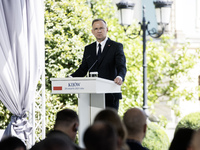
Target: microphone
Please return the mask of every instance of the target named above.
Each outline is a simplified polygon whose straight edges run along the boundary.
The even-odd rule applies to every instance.
[[[98,58],[91,66],[88,70],[87,73],[88,74],[90,71],[98,61]],[[89,76],[89,75],[86,76],[90,77]]]
[[[88,56],[81,61],[83,62],[87,60],[87,59],[91,57],[91,55]],[[71,70],[70,70],[68,74],[71,74],[74,69],[73,69]],[[73,77],[71,75],[67,75],[67,77]],[[78,66],[80,66],[81,62],[79,62]]]

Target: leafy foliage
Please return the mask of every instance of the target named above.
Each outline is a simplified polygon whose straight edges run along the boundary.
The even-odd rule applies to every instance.
[[[169,144],[169,139],[167,135],[163,129],[158,125],[155,123],[149,123],[148,126],[146,137],[144,138],[142,146],[146,147],[151,150],[166,150],[168,149],[170,142]]]
[[[50,78],[54,78],[65,77],[77,68],[81,61],[82,54],[84,46],[91,41],[92,37],[90,33],[91,14],[89,8],[85,2],[81,0],[71,1],[58,1],[46,0],[45,3],[45,56],[46,54],[45,61],[46,83],[46,88],[50,90],[51,88]],[[68,101],[70,101],[77,105],[77,99],[75,95],[58,95],[58,99],[65,104]]]
[[[116,16],[116,7],[109,1],[103,0],[99,1],[95,0],[90,0],[89,4],[80,0],[71,1],[67,0],[59,1],[54,1],[46,0],[45,3],[46,8],[45,17],[45,21],[46,69],[47,89],[50,90],[50,78],[55,77],[65,77],[77,69],[81,61],[84,46],[95,40],[90,31],[92,20],[96,18],[104,18],[107,22],[109,31],[108,36],[113,40],[123,43],[127,62],[127,73],[125,81],[122,86],[123,100],[120,101],[120,107],[119,114],[122,116],[127,109],[134,106],[138,106],[142,107],[143,103],[143,73],[142,62],[143,58],[141,36],[133,40],[127,37],[124,32],[124,28],[119,25]],[[195,56],[194,54],[189,53],[187,48],[188,44],[184,45],[179,49],[174,50],[174,48],[171,41],[172,37],[167,36],[163,36],[159,42],[155,42],[150,39],[147,42],[147,60],[148,68],[147,66],[148,88],[148,104],[150,107],[160,99],[167,97],[170,100],[176,101],[182,98],[189,100],[193,99],[193,93],[184,90],[180,90],[178,85],[180,76],[187,76],[187,72],[195,65],[199,55]],[[169,143],[166,134],[162,131],[158,125],[149,125],[149,131],[146,138],[146,145],[151,149],[156,149],[155,144],[158,149],[167,149]],[[72,94],[73,95],[54,95],[55,98],[47,97],[47,103],[50,102],[55,106],[59,106],[60,110],[63,106],[68,105],[68,107],[77,106],[77,96]],[[51,105],[47,110],[49,118],[48,129],[52,128],[53,116],[56,109],[51,111]],[[140,27],[134,23],[129,29],[137,30]],[[160,142],[162,145],[157,146]]]
[[[116,15],[116,7],[111,2],[111,0],[92,0],[88,1],[80,0],[45,0],[45,55],[46,89],[46,101],[47,131],[52,128],[55,118],[55,113],[61,109],[69,107],[77,111],[77,96],[73,94],[65,95],[50,95],[51,85],[50,78],[66,77],[76,70],[81,62],[84,46],[94,41],[95,40],[91,33],[91,23],[94,18],[104,18],[107,22],[109,31],[108,36],[113,40],[123,43],[127,62],[127,73],[125,81],[122,86],[123,100],[120,101],[120,107],[119,114],[122,116],[127,109],[134,106],[138,106],[142,107],[143,103],[143,71],[142,62],[143,58],[142,47],[142,39],[140,36],[133,40],[127,37],[122,26],[119,25]],[[194,54],[189,52],[188,49],[189,44],[180,45],[178,49],[175,49],[172,41],[173,37],[167,36],[162,36],[159,42],[155,42],[150,37],[147,42],[147,56],[148,100],[148,105],[150,107],[160,99],[165,99],[167,96],[169,101],[177,101],[181,98],[187,100],[194,100],[194,93],[189,90],[179,88],[179,83],[182,76],[188,76],[188,71],[193,68],[199,58],[199,53]],[[146,145],[150,148],[158,144],[154,138],[165,139],[158,142],[166,141],[163,146],[169,145],[164,132],[160,131],[159,126],[149,125],[149,133],[147,133],[146,141]],[[1,119],[0,126],[4,128],[8,124],[10,115],[4,106],[0,105],[0,116]],[[136,24],[129,27],[130,32],[137,30],[141,27]],[[147,141],[153,141],[151,146]],[[5,114],[1,112],[6,112],[6,116]]]
[[[200,112],[194,112],[196,113],[191,113],[182,118],[178,123],[175,130],[176,131],[180,128],[190,128],[196,130],[198,130],[200,127]]]
[[[90,0],[90,4],[81,0],[71,1],[66,0],[62,1],[56,1],[46,0],[45,22],[46,66],[47,89],[50,89],[50,78],[55,77],[65,77],[77,69],[80,63],[83,53],[83,49],[86,44],[90,43],[95,40],[90,31],[91,27],[91,21],[95,18],[102,18],[106,20],[109,28],[108,36],[112,39],[117,41],[123,43],[127,62],[127,73],[125,81],[122,87],[123,99],[120,103],[120,108],[119,112],[121,116],[129,107],[138,106],[142,107],[143,101],[143,71],[142,62],[143,58],[141,37],[132,40],[125,35],[123,28],[118,24],[116,16],[116,7],[109,1],[103,0],[99,1],[95,0]],[[179,49],[174,50],[171,40],[172,38],[168,36],[162,36],[160,42],[153,42],[151,38],[147,42],[147,60],[148,68],[147,66],[148,90],[148,104],[150,107],[160,99],[164,99],[166,96],[170,100],[176,101],[180,99],[180,97],[187,100],[193,99],[193,93],[185,90],[180,90],[179,85],[179,80],[181,76],[186,76],[188,71],[195,65],[199,55],[195,56],[194,54],[189,53],[187,48],[188,44],[184,45]],[[66,104],[69,100],[73,104],[77,104],[77,97],[74,95],[57,95],[59,101]],[[134,31],[140,27],[134,24],[129,29]]]
[[[77,105],[73,105],[73,104],[69,102],[65,104],[65,103],[60,102],[58,97],[56,96],[58,95],[53,95],[49,92],[51,91],[46,90],[46,101],[47,99],[46,104],[46,130],[47,134],[51,129],[53,129],[56,117],[57,112],[66,108],[68,108],[72,109],[77,112]]]
[[[188,81],[189,79],[188,72],[197,62],[199,58],[199,54],[196,56],[188,51],[187,46],[189,45],[183,45],[181,49],[172,50],[171,40],[169,40],[164,35],[159,43],[157,43],[150,41],[147,42],[147,73],[148,99],[148,106],[152,107],[152,105],[160,100],[168,98],[169,101],[174,100],[172,101],[177,101],[181,98],[187,100],[194,100],[194,93],[192,90],[180,89],[179,84],[181,82],[181,78],[185,76],[186,78],[188,75]],[[132,53],[126,56],[129,62],[127,62],[128,70],[125,82],[122,89],[124,98],[122,104],[124,108],[134,106],[142,106],[143,102],[142,97],[143,93],[142,90],[143,86],[142,81],[143,83],[142,74],[142,51],[139,55],[137,51],[132,51]],[[141,61],[136,63],[136,60],[130,61],[135,58]],[[132,58],[128,57],[131,56]]]
[[[11,118],[11,114],[8,109],[4,106],[2,102],[0,100],[0,129],[5,129],[9,123],[9,122]]]

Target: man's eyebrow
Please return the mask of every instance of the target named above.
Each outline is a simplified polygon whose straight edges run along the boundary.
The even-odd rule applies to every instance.
[[[98,28],[92,28],[95,29],[104,29],[104,27],[100,27]]]

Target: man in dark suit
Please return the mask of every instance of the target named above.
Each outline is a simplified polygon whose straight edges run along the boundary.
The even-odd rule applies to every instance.
[[[57,147],[57,145],[64,146],[64,147],[69,146],[69,147],[72,146],[74,150],[83,150],[79,146],[75,144],[75,140],[77,133],[79,125],[79,119],[77,114],[74,110],[65,108],[57,113],[55,122],[54,127],[54,129],[49,132],[44,140],[42,140],[34,145],[32,147],[30,150],[41,150],[53,148],[54,146]]]
[[[89,72],[98,72],[98,77],[110,80],[113,80],[116,84],[120,85],[123,83],[126,73],[126,59],[123,50],[123,45],[114,41],[113,41],[107,37],[107,34],[108,30],[106,22],[102,19],[94,19],[92,23],[92,32],[96,39],[96,42],[86,46],[84,52],[82,63],[79,67],[71,76],[74,77],[81,77],[85,76]],[[118,110],[119,106],[119,101],[122,97],[121,93],[108,93],[110,94],[105,94],[106,103],[106,107],[110,107],[114,108]]]

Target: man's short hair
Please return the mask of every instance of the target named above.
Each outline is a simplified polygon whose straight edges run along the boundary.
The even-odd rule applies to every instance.
[[[68,109],[64,109],[60,111],[59,111],[56,116],[55,125],[55,126],[61,124],[65,123],[66,125],[70,125],[71,123],[76,121],[79,122],[79,119],[77,114],[74,110]]]
[[[92,22],[92,27],[94,23],[98,21],[102,21],[107,25],[106,21],[102,19],[98,18],[99,19],[94,19]]]
[[[84,134],[84,143],[87,149],[88,150],[115,150],[117,147],[117,134],[115,130],[110,124],[105,122],[98,121],[94,123],[94,124],[87,128],[87,129]]]
[[[186,149],[191,146],[191,144],[192,138],[195,132],[196,131],[190,128],[179,128],[175,133],[173,139],[169,148],[169,150],[171,150],[182,149],[182,150]]]
[[[26,147],[26,146],[22,140],[17,137],[13,136],[9,136],[4,138],[0,141],[0,149],[3,150],[10,150],[14,149],[12,150],[20,148],[24,150],[28,149]]]
[[[147,119],[146,115],[144,111],[138,108],[131,108],[129,109],[125,112],[123,117],[123,121],[125,125],[129,135],[133,135],[140,134],[142,131],[143,133],[143,128],[146,123],[146,119]]]
[[[120,116],[118,114],[117,110],[113,108],[107,108],[103,110],[98,113],[94,119],[94,122],[98,121],[102,121],[107,122],[111,124],[112,124],[112,125],[116,131],[118,136],[123,140],[125,140],[127,136],[127,131],[122,121],[121,120]]]

